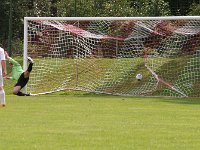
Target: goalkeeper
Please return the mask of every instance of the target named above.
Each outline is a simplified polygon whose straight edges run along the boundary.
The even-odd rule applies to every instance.
[[[20,90],[28,83],[30,74],[32,70],[33,63],[34,63],[32,59],[29,56],[28,59],[29,65],[27,70],[25,71],[24,71],[19,63],[12,58],[10,57],[9,56],[7,52],[5,52],[6,59],[10,60],[9,61],[9,63],[12,69],[12,76],[10,77],[6,77],[6,79],[10,79],[18,81],[17,82],[14,87],[13,92],[14,95],[23,96],[33,96],[30,94],[26,94],[21,92]]]

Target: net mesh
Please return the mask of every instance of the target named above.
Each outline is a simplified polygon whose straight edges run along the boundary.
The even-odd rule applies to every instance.
[[[152,20],[147,20],[85,20],[80,21],[58,20],[28,20],[28,43],[27,52],[29,56],[33,57],[35,62],[28,86],[28,92],[39,94],[55,92],[68,89],[73,90],[79,90],[97,93],[101,93],[117,95],[133,95],[156,96],[195,97],[200,96],[198,91],[200,86],[200,20],[191,19],[183,20]],[[138,81],[136,78],[137,73],[142,75],[142,80]]]

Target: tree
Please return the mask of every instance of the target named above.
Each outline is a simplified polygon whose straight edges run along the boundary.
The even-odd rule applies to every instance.
[[[190,7],[188,15],[195,16],[199,16],[200,14],[200,4],[194,3],[194,4],[190,6],[192,7]]]
[[[50,13],[52,17],[56,17],[57,15],[57,7],[56,6],[57,0],[51,0],[50,11]]]
[[[13,0],[13,5],[12,12],[13,10],[12,16],[13,34],[12,36],[14,41],[22,41],[23,37],[23,21],[24,17],[28,16],[39,17],[49,16],[60,17],[73,17],[76,11],[76,16],[81,17],[92,17],[115,16],[125,17],[142,16],[158,16],[179,15],[183,15],[187,14],[192,15],[199,15],[200,9],[198,4],[200,0],[17,0]],[[0,30],[1,34],[0,37],[1,43],[6,43],[8,37],[9,15],[9,0],[1,0],[0,7],[0,23],[1,27]],[[188,6],[195,2],[191,7]]]
[[[168,2],[166,2],[163,0],[131,0],[131,6],[137,10],[137,16],[167,16],[171,14],[170,11]]]
[[[8,37],[8,33],[9,19],[9,2],[8,2],[5,0],[1,0],[0,7],[0,26],[1,24],[0,33],[1,33],[0,36],[1,43],[0,44],[1,46],[5,46],[6,45],[6,41]]]
[[[76,7],[74,5],[74,0],[60,0],[57,4],[58,16],[73,16],[75,9],[76,8],[76,16],[83,17],[92,16],[90,17],[101,16],[131,16],[135,15],[134,9],[130,7],[130,2],[126,0],[87,0],[87,2],[82,0],[77,0],[76,5]]]
[[[172,13],[172,15],[177,16],[177,15],[182,16],[187,15],[190,10],[191,5],[194,3],[196,3],[196,4],[200,2],[199,0],[165,0],[169,2],[170,9]]]

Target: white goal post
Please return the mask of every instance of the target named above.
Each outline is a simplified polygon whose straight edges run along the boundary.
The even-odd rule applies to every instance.
[[[200,79],[200,16],[170,16],[166,17],[24,17],[24,69],[27,69],[27,56],[32,56],[35,62],[26,91],[37,94],[43,94],[61,91],[62,90],[80,90],[89,92],[110,94],[114,95],[145,96],[162,96],[185,97],[199,97]],[[139,73],[142,75],[142,79],[137,81],[136,77]]]

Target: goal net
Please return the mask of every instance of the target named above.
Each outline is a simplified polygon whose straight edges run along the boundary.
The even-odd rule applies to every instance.
[[[26,17],[24,24],[24,68],[27,68],[26,56],[31,56],[35,61],[34,65],[27,88],[27,92],[38,94],[50,93],[62,90],[78,90],[97,93],[102,93],[115,95],[148,96],[162,96],[185,97],[196,97],[200,96],[199,92],[200,86],[200,17],[191,17],[127,17],[123,18],[119,17],[108,17],[98,18],[92,17],[74,18],[66,17],[62,18],[42,17]],[[136,77],[138,74],[142,74],[142,79],[137,81]]]

